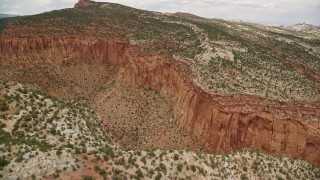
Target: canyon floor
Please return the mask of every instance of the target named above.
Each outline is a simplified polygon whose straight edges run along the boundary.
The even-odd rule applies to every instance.
[[[274,27],[251,23],[202,18],[191,14],[181,13],[160,13],[136,9],[118,4],[80,0],[74,7],[30,16],[0,19],[0,179],[320,179],[320,30],[316,26],[311,30],[305,30],[301,27]]]

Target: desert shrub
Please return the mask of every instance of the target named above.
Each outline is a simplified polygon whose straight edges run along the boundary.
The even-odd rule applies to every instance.
[[[15,162],[19,163],[23,161],[23,155],[20,154],[15,160]]]
[[[147,152],[148,156],[153,157],[155,157],[156,156],[153,150],[150,150]]]
[[[97,173],[98,172],[100,171],[100,167],[96,165],[95,164],[94,169]]]
[[[99,172],[99,173],[101,176],[105,176],[107,173],[104,169],[100,169]]]
[[[179,155],[178,154],[174,154],[173,158],[175,161],[179,160]]]
[[[82,178],[84,180],[94,180],[94,177],[87,175],[83,175]]]
[[[155,178],[155,180],[161,180],[162,175],[163,174],[159,173],[158,174]]]
[[[177,167],[177,169],[180,173],[182,171],[183,165],[182,164],[178,164]]]
[[[242,179],[240,180],[248,180],[248,178],[246,174],[242,174],[240,178]]]
[[[125,160],[123,156],[122,158],[121,158],[117,160],[115,160],[115,164],[118,165],[125,165]]]
[[[145,165],[146,163],[146,157],[144,156],[145,157],[141,157],[140,161],[141,159],[141,163],[142,161]]]
[[[138,180],[143,178],[143,174],[141,170],[139,168],[136,172],[136,179],[138,179]]]
[[[152,168],[148,170],[148,176],[151,178],[154,174],[154,170]]]
[[[160,163],[158,167],[155,169],[159,171],[166,172],[166,166],[162,163]]]
[[[0,170],[3,170],[1,169],[9,164],[9,162],[7,160],[2,157],[0,157]]]
[[[191,170],[194,172],[196,172],[196,166],[195,165],[191,165]]]
[[[32,180],[35,180],[36,178],[36,176],[34,174],[31,176]]]
[[[114,152],[112,148],[108,148],[104,151],[105,155],[112,157],[114,157]]]
[[[61,147],[57,149],[56,154],[58,156],[60,156],[62,153],[62,148]]]
[[[3,101],[0,101],[0,111],[5,111],[9,110],[9,107],[7,103]]]

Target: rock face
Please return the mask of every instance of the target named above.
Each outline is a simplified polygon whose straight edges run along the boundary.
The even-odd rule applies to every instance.
[[[124,54],[126,43],[122,41],[93,38],[65,37],[33,37],[31,38],[4,38],[0,39],[0,52],[3,63],[10,63],[10,62],[27,64],[28,63],[45,63],[51,60],[56,64],[63,65],[68,65],[78,60],[83,60],[84,62],[97,61],[102,61],[114,64],[121,64],[124,58]],[[12,61],[6,61],[9,57]],[[46,60],[41,59],[46,57]]]
[[[75,4],[74,8],[79,8],[89,6],[97,4],[96,3],[96,2],[88,0],[79,0],[78,3]]]
[[[101,61],[120,66],[118,81],[118,85],[128,85],[134,87],[141,86],[139,87],[151,88],[162,93],[173,104],[174,110],[174,115],[176,122],[182,130],[198,140],[203,146],[203,151],[211,153],[222,153],[245,149],[260,150],[273,154],[277,154],[294,158],[302,158],[308,161],[316,164],[320,164],[320,138],[319,129],[297,119],[288,118],[282,119],[272,115],[270,112],[252,112],[246,113],[239,111],[232,111],[225,105],[214,95],[206,92],[194,85],[187,74],[188,65],[175,60],[170,60],[166,57],[160,54],[143,55],[139,54],[139,47],[130,45],[124,41],[101,39],[94,37],[88,37],[84,38],[76,37],[47,37],[7,38],[3,37],[0,42],[1,63],[9,63],[16,64],[19,62],[27,66],[45,61],[62,66],[67,66],[78,61],[83,61],[89,63],[92,61]]]
[[[158,56],[155,57],[149,57],[131,58],[128,63],[120,69],[120,77],[122,77],[126,84],[130,84],[134,86],[141,86],[154,89],[166,94],[173,104],[175,119],[181,128],[191,136],[195,137],[203,146],[203,151],[211,153],[221,153],[244,149],[260,150],[274,154],[278,154],[295,158],[302,158],[314,163],[320,163],[320,141],[319,130],[316,129],[295,119],[278,119],[271,114],[263,112],[253,113],[229,112],[226,107],[219,104],[213,96],[196,87],[178,72],[183,64],[176,62],[170,63],[166,62],[164,57]],[[151,59],[156,59],[149,63]]]

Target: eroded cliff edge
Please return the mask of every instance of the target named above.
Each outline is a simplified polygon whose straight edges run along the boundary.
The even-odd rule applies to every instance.
[[[96,37],[23,37],[19,38],[7,37],[2,37],[0,43],[1,65],[9,68],[15,66],[37,66],[41,67],[41,64],[62,66],[61,67],[76,65],[79,63],[95,63],[99,62],[99,67],[107,63],[119,66],[119,71],[117,80],[118,86],[126,86],[151,88],[162,93],[173,104],[175,120],[182,130],[198,140],[203,146],[203,151],[211,153],[222,153],[245,149],[261,150],[273,154],[277,154],[294,158],[301,158],[316,164],[320,164],[320,142],[319,127],[313,126],[309,123],[301,121],[297,118],[280,118],[270,112],[258,111],[244,112],[223,102],[231,97],[219,97],[205,92],[193,84],[188,75],[188,66],[176,60],[170,59],[161,54],[143,54],[139,46],[131,46],[128,42],[111,39],[103,39]],[[318,114],[320,110],[312,109],[306,109]],[[252,101],[260,101],[261,99],[253,97]]]

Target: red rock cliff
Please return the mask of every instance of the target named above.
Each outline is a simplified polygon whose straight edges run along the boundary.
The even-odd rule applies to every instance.
[[[72,63],[79,60],[87,62],[94,61],[103,61],[114,64],[121,64],[124,59],[124,54],[127,43],[122,41],[114,40],[100,39],[93,37],[82,38],[78,37],[60,37],[42,37],[10,38],[0,38],[0,53],[1,55],[0,60],[3,64],[10,63],[35,63],[37,60],[39,63],[52,61],[56,64],[65,65]],[[12,61],[8,61],[9,58]]]
[[[135,57],[130,56],[127,64],[123,65],[120,71],[120,78],[124,81],[123,83],[133,86],[141,86],[154,89],[161,92],[169,98],[174,107],[175,120],[183,130],[203,144],[203,150],[210,153],[221,153],[245,149],[260,150],[273,154],[277,154],[294,158],[302,158],[310,162],[320,164],[320,137],[319,130],[307,124],[295,119],[280,119],[269,113],[262,112],[252,113],[230,112],[228,108],[217,102],[213,96],[196,87],[184,76],[179,73],[180,66],[185,66],[178,62],[167,62],[163,56]]]
[[[132,51],[126,42],[115,40],[100,39],[95,37],[26,37],[22,38],[2,37],[0,40],[0,60],[2,64],[15,64],[19,63],[30,64],[45,62],[50,62],[59,65],[66,65],[80,61],[88,62],[93,61],[104,61],[111,64],[120,65],[119,76],[119,83],[125,85],[129,85],[133,87],[140,86],[154,89],[162,93],[172,102],[174,109],[175,120],[180,127],[191,136],[196,138],[203,146],[204,151],[212,153],[220,153],[246,149],[259,149],[269,153],[282,155],[294,158],[302,158],[308,161],[316,164],[320,164],[320,138],[319,129],[296,119],[281,119],[268,112],[261,112],[245,113],[234,111],[230,111],[227,107],[217,100],[214,95],[207,93],[195,86],[183,73],[186,65],[174,60],[169,61],[162,55],[139,56]]]

